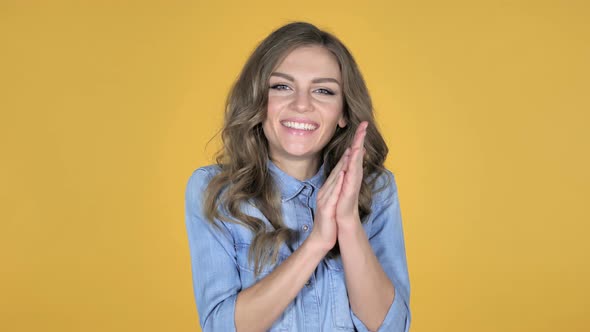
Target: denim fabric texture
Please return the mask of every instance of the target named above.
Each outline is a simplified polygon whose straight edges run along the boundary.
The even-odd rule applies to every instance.
[[[207,221],[202,210],[204,194],[208,183],[219,170],[218,166],[206,166],[195,170],[190,177],[186,189],[186,224],[190,252],[194,293],[201,327],[204,332],[216,332],[235,331],[234,314],[237,294],[262,279],[299,247],[308,236],[313,228],[313,217],[316,207],[316,195],[323,183],[323,165],[316,175],[305,181],[298,180],[286,174],[270,161],[267,165],[281,193],[283,220],[288,227],[299,231],[300,239],[290,246],[285,244],[280,248],[277,265],[264,267],[261,275],[255,278],[253,268],[248,262],[248,251],[253,237],[250,230],[237,224],[217,221],[222,227],[217,229]],[[395,287],[395,298],[379,331],[396,332],[409,332],[411,317],[409,304],[410,288],[397,187],[392,173],[388,171],[377,180],[377,188],[385,183],[389,177],[388,185],[384,189],[373,195],[372,212],[363,226],[378,260]],[[332,259],[323,258],[307,283],[273,325],[269,331],[362,331],[369,331],[351,309],[348,299],[342,262],[340,258]],[[261,219],[271,227],[268,221],[257,208],[249,204],[243,204],[244,212]]]

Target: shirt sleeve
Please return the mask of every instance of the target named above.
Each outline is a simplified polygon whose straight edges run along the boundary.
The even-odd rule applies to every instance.
[[[384,271],[393,283],[395,290],[394,300],[389,309],[381,326],[377,331],[398,332],[409,332],[411,317],[409,304],[410,288],[405,246],[397,188],[394,176],[389,170],[377,180],[377,186],[386,184],[384,190],[374,195],[373,211],[370,217],[369,242]],[[369,332],[367,328],[351,309],[351,315],[355,326],[359,332]]]
[[[193,288],[201,327],[204,332],[215,331],[235,331],[235,305],[238,292],[242,289],[236,261],[236,252],[231,232],[225,223],[218,222],[221,227],[217,228],[207,221],[202,211],[204,194],[208,183],[212,177],[206,169],[202,168],[193,172],[188,182],[185,195],[186,202],[186,226],[190,251]]]

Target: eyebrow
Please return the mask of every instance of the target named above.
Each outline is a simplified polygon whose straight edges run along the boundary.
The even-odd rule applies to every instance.
[[[339,81],[333,78],[316,78],[312,80],[312,83],[319,83],[332,82],[337,84],[340,85]],[[270,76],[275,76],[284,78],[292,82],[294,82],[294,78],[290,75],[284,73],[278,72],[274,72],[270,74],[272,75]]]

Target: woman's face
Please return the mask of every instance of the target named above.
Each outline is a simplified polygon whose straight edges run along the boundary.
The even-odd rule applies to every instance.
[[[344,127],[346,124],[343,113],[343,102],[341,74],[337,60],[331,52],[323,47],[314,45],[297,48],[287,55],[271,75],[269,82],[268,106],[266,119],[263,123],[263,129],[269,144],[270,156],[275,161],[301,160],[306,159],[314,162],[319,160],[321,151],[334,135],[337,126]]]

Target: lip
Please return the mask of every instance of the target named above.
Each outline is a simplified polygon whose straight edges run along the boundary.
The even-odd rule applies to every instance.
[[[320,126],[319,123],[316,122],[309,119],[303,118],[291,117],[293,118],[286,118],[282,119],[279,121],[282,125],[283,122],[296,122],[301,123],[314,125],[316,128],[317,130]]]
[[[281,128],[287,132],[292,135],[299,136],[307,136],[312,135],[318,130],[320,126],[317,122],[308,119],[302,118],[293,117],[289,118],[286,118],[279,121],[280,125],[281,123]],[[283,123],[285,122],[296,122],[305,124],[309,124],[315,126],[315,130],[303,130],[294,128],[286,127]]]

